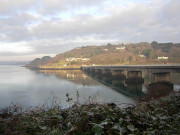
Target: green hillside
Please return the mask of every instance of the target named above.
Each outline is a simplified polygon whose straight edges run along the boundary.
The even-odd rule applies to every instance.
[[[42,65],[46,64],[48,61],[49,60],[52,58],[49,56],[45,56],[41,58],[37,58],[32,61],[25,66],[30,67],[34,68],[33,67],[35,68]]]
[[[125,44],[113,45],[109,43],[107,45],[99,46],[83,46],[79,48],[76,48],[64,53],[56,55],[54,58],[50,58],[44,59],[44,57],[41,59],[36,59],[27,65],[30,66],[36,66],[42,68],[67,68],[71,67],[72,68],[79,67],[83,65],[115,65],[136,64],[165,64],[176,63],[180,63],[180,44],[166,43],[158,43],[154,41],[151,44],[146,42],[137,43]]]

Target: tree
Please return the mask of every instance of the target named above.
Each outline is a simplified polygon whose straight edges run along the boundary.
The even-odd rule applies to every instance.
[[[157,46],[158,44],[158,42],[156,41],[154,41],[150,44],[153,46]]]
[[[129,61],[132,61],[132,58],[134,57],[130,56],[129,55],[129,59],[128,57]]]
[[[142,54],[146,56],[148,58],[150,58],[152,51],[151,49],[147,49],[143,50]]]
[[[112,44],[109,43],[106,45],[108,49],[112,47]]]

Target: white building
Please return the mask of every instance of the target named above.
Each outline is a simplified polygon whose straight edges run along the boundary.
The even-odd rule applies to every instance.
[[[160,56],[162,57],[158,57],[158,60],[164,60],[162,59],[167,60],[168,58],[168,57]]]
[[[87,61],[91,59],[87,58],[76,58],[72,57],[74,58],[66,58],[66,61],[76,61],[80,60]]]
[[[124,50],[126,48],[124,47],[117,47],[116,50]]]
[[[82,58],[83,61],[87,61],[91,59],[88,58]]]
[[[75,60],[74,56],[73,58],[66,58],[66,61],[75,61]]]

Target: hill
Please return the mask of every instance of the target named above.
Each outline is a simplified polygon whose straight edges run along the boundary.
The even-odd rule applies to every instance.
[[[56,55],[54,58],[51,58],[46,56],[41,59],[39,58],[36,59],[27,65],[28,66],[36,66],[40,68],[75,68],[79,67],[83,65],[115,65],[136,64],[163,64],[176,63],[180,63],[180,44],[166,43],[159,43],[154,41],[151,44],[146,42],[126,44],[113,45],[109,43],[107,45],[99,46],[84,46],[76,48],[64,53]]]
[[[41,58],[37,58],[32,61],[26,65],[27,67],[36,68],[42,65],[46,64],[46,61],[47,63],[49,59],[50,61],[51,57],[49,56],[45,56]]]

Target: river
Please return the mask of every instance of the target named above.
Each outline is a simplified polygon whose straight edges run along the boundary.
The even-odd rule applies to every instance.
[[[93,78],[79,70],[40,70],[42,71],[34,70],[30,70],[20,66],[5,65],[1,65],[0,68],[0,108],[4,108],[13,104],[24,107],[28,107],[32,106],[32,107],[45,104],[50,104],[56,100],[60,106],[64,107],[68,106],[66,94],[68,93],[73,100],[74,101],[78,101],[82,103],[95,102],[115,102],[119,104],[125,103],[130,104],[134,104],[139,97],[147,93],[147,88],[146,90],[147,85],[152,83],[151,75],[148,73],[143,73],[142,76],[144,80],[143,83],[130,85],[123,82],[118,84],[117,81],[111,85],[107,83],[102,82]],[[180,86],[180,73],[170,73],[170,82],[172,87],[173,85],[173,90],[179,90]],[[79,94],[79,98],[77,100],[77,90]]]

